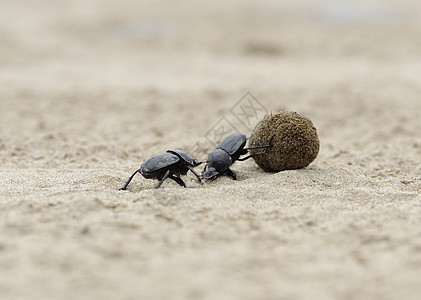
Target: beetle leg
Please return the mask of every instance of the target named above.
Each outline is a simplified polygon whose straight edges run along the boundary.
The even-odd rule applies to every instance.
[[[201,180],[200,176],[196,173],[192,167],[188,166],[186,167],[196,176],[199,181],[200,183],[201,181]]]
[[[169,177],[170,177],[170,172],[171,174],[170,170],[167,170],[167,171],[162,178],[158,184],[155,188],[156,189],[157,189],[162,185],[163,181]]]
[[[126,190],[127,188],[127,187],[135,175],[136,173],[140,172],[140,169],[137,170],[133,173],[125,184],[122,188],[119,189],[121,190]]]
[[[270,144],[266,145],[258,146],[247,147],[249,148],[244,148],[244,150],[256,149],[261,148],[267,148],[271,146]]]
[[[237,180],[236,174],[229,168],[225,171],[225,174],[232,177],[234,179],[232,180]]]
[[[243,149],[245,150],[255,149],[262,148],[267,148],[272,146],[271,144],[274,137],[274,134],[269,141],[269,144],[260,146],[254,146],[246,148]]]
[[[172,175],[168,177],[173,180],[179,184],[180,185],[186,188],[186,185],[183,180],[179,177],[177,177]]]
[[[248,156],[244,158],[238,159],[236,160],[240,161],[244,161],[256,155],[265,154],[268,152],[259,152],[257,153],[251,154]]]

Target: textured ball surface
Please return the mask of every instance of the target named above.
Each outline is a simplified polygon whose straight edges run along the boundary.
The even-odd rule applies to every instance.
[[[316,129],[310,119],[295,112],[282,112],[277,114],[265,116],[256,126],[251,134],[249,141],[249,146],[257,146],[271,144],[270,148],[254,149],[249,152],[254,153],[265,151],[269,153],[253,156],[256,163],[265,171],[280,171],[290,169],[295,169],[307,167],[317,156],[320,145]]]

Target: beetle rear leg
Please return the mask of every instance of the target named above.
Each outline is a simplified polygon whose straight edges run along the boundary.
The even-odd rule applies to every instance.
[[[183,180],[179,177],[177,177],[172,175],[168,177],[173,180],[179,184],[180,185],[186,188],[186,185]]]
[[[247,147],[249,148],[244,148],[244,150],[258,149],[261,148],[267,148],[271,146],[270,144],[266,145],[258,146]]]
[[[136,173],[140,172],[140,169],[137,170],[133,173],[125,184],[122,188],[119,189],[122,190],[126,190],[127,188],[127,187],[133,178],[136,174]]]
[[[167,178],[172,176],[171,172],[169,171],[171,170],[167,170],[163,177],[161,178],[159,183],[158,184],[155,188],[156,189],[158,189]]]
[[[269,152],[259,152],[257,153],[251,154],[248,156],[244,158],[238,159],[236,160],[240,161],[244,161],[256,155],[265,154]]]
[[[237,180],[236,174],[229,168],[225,171],[225,174],[233,178],[233,180]]]
[[[257,149],[262,148],[268,148],[272,146],[272,141],[274,137],[274,134],[269,141],[269,144],[265,145],[257,146],[253,146],[246,148],[242,149],[245,150]],[[260,154],[262,153],[257,153]]]

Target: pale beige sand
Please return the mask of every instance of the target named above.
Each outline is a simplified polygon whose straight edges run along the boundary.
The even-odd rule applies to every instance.
[[[421,299],[421,21],[419,1],[303,1],[224,1],[178,1],[176,6],[172,1],[34,1],[1,1],[0,10],[0,299]],[[167,180],[158,192],[152,189],[156,181],[135,177],[127,192],[118,191],[128,177],[147,157],[170,148],[190,149],[198,159],[205,160],[212,147],[204,136],[223,115],[243,132],[249,133],[228,111],[247,91],[251,91],[268,110],[275,112],[285,108],[310,117],[317,128],[322,146],[318,158],[306,169],[264,174],[251,160],[232,166],[239,178],[238,182],[226,177],[200,185],[191,174],[186,177],[187,189]]]

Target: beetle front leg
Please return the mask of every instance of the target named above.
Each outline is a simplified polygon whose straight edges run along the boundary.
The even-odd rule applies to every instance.
[[[233,178],[233,180],[237,180],[236,174],[229,168],[225,171],[225,174]]]
[[[188,166],[186,167],[196,176],[199,181],[200,183],[201,181],[201,180],[200,176],[196,173],[192,167]]]

